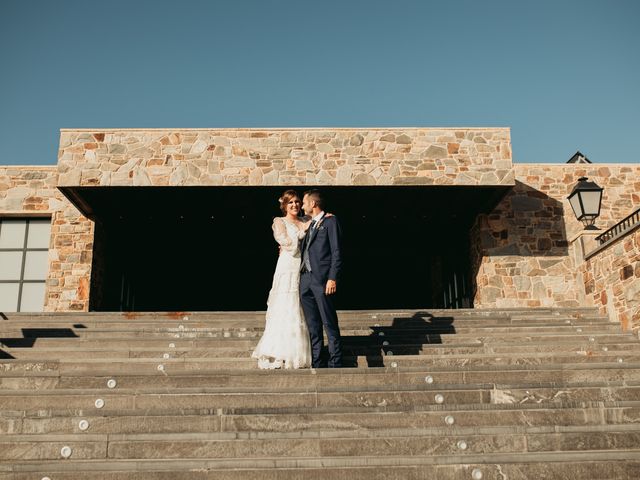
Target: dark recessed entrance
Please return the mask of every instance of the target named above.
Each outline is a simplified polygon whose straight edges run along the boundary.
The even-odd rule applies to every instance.
[[[167,311],[264,310],[278,253],[271,231],[271,219],[279,213],[277,199],[286,187],[64,187],[63,192],[83,213],[96,222],[91,289],[90,309],[96,311]],[[506,189],[469,187],[321,187],[328,200],[328,210],[338,215],[343,229],[344,271],[337,299],[340,309],[429,308],[472,307],[469,230],[477,214],[490,208]]]

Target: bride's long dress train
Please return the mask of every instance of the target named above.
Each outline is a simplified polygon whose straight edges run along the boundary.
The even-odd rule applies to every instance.
[[[251,357],[258,359],[259,369],[273,369],[280,368],[291,369],[306,368],[311,366],[311,353],[309,335],[299,298],[299,285],[301,254],[299,248],[299,240],[304,235],[304,231],[295,223],[282,217],[276,217],[272,225],[274,237],[281,247],[281,252],[278,259],[267,303],[266,321],[264,333]]]

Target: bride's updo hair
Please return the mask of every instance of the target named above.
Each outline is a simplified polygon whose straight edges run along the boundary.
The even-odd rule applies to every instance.
[[[279,199],[280,207],[281,210],[286,217],[287,212],[286,210],[286,206],[292,198],[296,198],[300,199],[300,197],[296,191],[289,189],[291,190],[286,190]]]

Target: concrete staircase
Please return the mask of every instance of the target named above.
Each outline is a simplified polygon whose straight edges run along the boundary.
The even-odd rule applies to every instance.
[[[640,342],[589,308],[574,309],[473,310],[342,312],[340,318],[345,344],[345,363],[353,368],[334,370],[259,371],[249,356],[262,332],[263,313],[45,314],[0,314],[0,480],[141,479],[418,479],[640,479]]]

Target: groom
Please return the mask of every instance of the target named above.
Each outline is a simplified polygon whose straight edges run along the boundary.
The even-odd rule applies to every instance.
[[[312,367],[317,368],[321,366],[320,356],[324,340],[323,335],[323,326],[327,333],[329,354],[328,368],[338,368],[342,366],[342,347],[337,315],[333,300],[342,264],[340,249],[341,230],[336,216],[325,216],[323,198],[320,192],[316,189],[305,192],[303,199],[303,211],[313,219],[301,244],[302,256],[300,282],[300,298],[310,336],[312,355]]]

